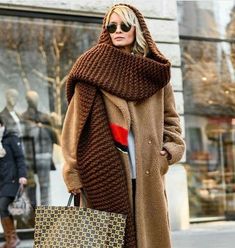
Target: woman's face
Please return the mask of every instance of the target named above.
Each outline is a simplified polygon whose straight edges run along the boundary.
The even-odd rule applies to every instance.
[[[110,33],[110,35],[113,45],[128,52],[131,52],[132,50],[132,46],[135,40],[135,28],[133,25],[131,28],[128,32],[126,32],[121,29],[121,25],[123,22],[119,15],[115,13],[112,13],[110,17],[109,24],[116,24],[117,26],[117,28],[115,32],[114,33]]]

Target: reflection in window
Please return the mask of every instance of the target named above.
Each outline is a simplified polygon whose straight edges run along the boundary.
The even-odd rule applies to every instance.
[[[101,24],[83,23],[44,19],[15,17],[5,16],[0,18],[0,115],[4,113],[4,117],[10,124],[12,131],[19,134],[23,143],[25,154],[25,158],[28,170],[28,179],[27,192],[33,205],[65,205],[67,202],[68,194],[63,182],[61,168],[63,161],[60,146],[60,136],[61,128],[67,106],[65,94],[65,84],[67,75],[78,56],[94,44],[97,40],[100,30]],[[17,220],[17,228],[29,228],[34,226],[34,220],[32,215],[26,220]],[[6,107],[7,101],[4,93],[9,90],[15,97],[15,101],[12,107],[11,114]]]
[[[177,0],[178,14],[178,18],[180,34],[182,35],[198,37],[221,38],[227,38],[227,26],[230,21],[234,21],[234,0],[220,1],[215,0],[201,1],[189,1]]]
[[[189,187],[190,209],[191,217],[204,217],[221,216],[235,210],[235,134],[235,83],[234,76],[235,68],[232,59],[234,57],[232,48],[234,44],[227,42],[213,42],[189,40],[181,40],[183,62],[185,113],[187,152],[187,165],[189,180]]]
[[[97,24],[66,22],[54,20],[48,20],[12,17],[2,17],[0,20],[0,51],[1,55],[0,62],[0,88],[1,92],[10,87],[15,88],[20,92],[20,95],[24,96],[26,91],[33,89],[37,91],[41,99],[42,105],[40,107],[47,111],[54,112],[60,123],[63,118],[66,106],[64,100],[63,92],[67,74],[77,57],[94,43],[97,39],[101,26]],[[26,106],[26,102],[24,101],[17,107],[23,110]],[[0,104],[4,104],[1,97]]]
[[[191,217],[207,217],[224,216],[224,214],[235,210],[234,200],[235,198],[235,118],[214,117],[204,116],[186,115],[186,132],[187,154],[187,159],[186,168],[188,172],[189,195],[190,203],[190,211]]]
[[[181,46],[182,46],[183,58],[184,87],[185,93],[184,97],[187,104],[185,104],[185,113],[197,114],[235,116],[235,96],[234,65],[231,59],[233,57],[231,48],[233,44],[226,42],[211,42],[190,40],[184,41],[182,39]]]
[[[186,140],[187,146],[186,167],[188,174],[189,195],[190,203],[190,214],[191,218],[210,217],[222,217],[235,218],[235,7],[226,0],[225,8],[220,10],[217,14],[214,10],[215,2],[212,1],[206,3],[198,2],[180,3],[181,7],[181,20],[185,20],[189,17],[188,13],[184,12],[186,9],[190,10],[197,9],[197,14],[193,15],[190,23],[186,22],[182,23],[181,31],[185,35],[189,35],[201,36],[203,38],[198,39],[190,39],[189,37],[181,40],[183,77],[185,110]],[[205,37],[215,37],[220,38],[223,36],[224,40],[214,39],[202,39]],[[188,24],[193,32],[197,29],[198,35],[186,29]],[[201,20],[205,25],[196,26]],[[220,15],[219,12],[224,13]]]

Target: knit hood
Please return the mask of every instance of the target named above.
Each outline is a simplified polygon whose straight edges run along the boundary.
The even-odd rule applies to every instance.
[[[135,14],[138,20],[144,37],[146,41],[149,48],[149,53],[150,51],[149,57],[153,59],[154,60],[164,63],[166,66],[170,66],[170,63],[165,57],[158,49],[155,42],[151,36],[151,35],[147,27],[146,23],[142,14],[134,7],[130,5],[120,3],[113,6],[119,6],[121,5],[129,7]],[[109,34],[107,30],[105,25],[108,13],[107,13],[104,18],[103,20],[102,29],[98,42],[100,44],[104,43],[107,44],[112,45],[112,42]]]
[[[141,101],[151,96],[166,85],[170,80],[170,62],[161,54],[152,38],[144,20],[143,15],[135,8],[129,5],[124,4],[122,5],[127,6],[133,10],[137,17],[145,39],[148,46],[149,52],[147,57],[141,56],[134,56],[121,50],[113,46],[110,36],[105,26],[107,15],[104,18],[101,34],[98,41],[98,44],[87,51],[78,58],[69,74],[68,80],[66,86],[66,96],[69,103],[74,93],[74,87],[79,82],[84,82],[108,92],[129,101]],[[128,89],[123,91],[123,87]],[[110,84],[114,86],[112,88]]]

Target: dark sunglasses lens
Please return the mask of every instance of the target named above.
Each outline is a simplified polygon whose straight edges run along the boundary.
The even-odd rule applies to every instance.
[[[127,32],[129,32],[131,28],[131,25],[127,25],[124,23],[122,23],[121,26],[122,31]]]
[[[114,33],[116,31],[117,27],[117,25],[113,23],[114,24],[111,24],[107,25],[107,29],[109,33]]]
[[[107,25],[107,30],[109,33],[113,33],[116,32],[117,28],[117,24],[113,23]],[[124,32],[129,32],[131,28],[131,25],[126,25],[125,23],[121,23],[121,30]]]

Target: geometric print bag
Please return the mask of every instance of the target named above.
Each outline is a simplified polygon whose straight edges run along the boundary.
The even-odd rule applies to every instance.
[[[124,244],[125,229],[126,223],[126,216],[121,214],[113,213],[86,208],[83,208],[70,206],[73,196],[71,193],[67,207],[59,206],[37,206],[35,214],[34,248],[122,248]]]

